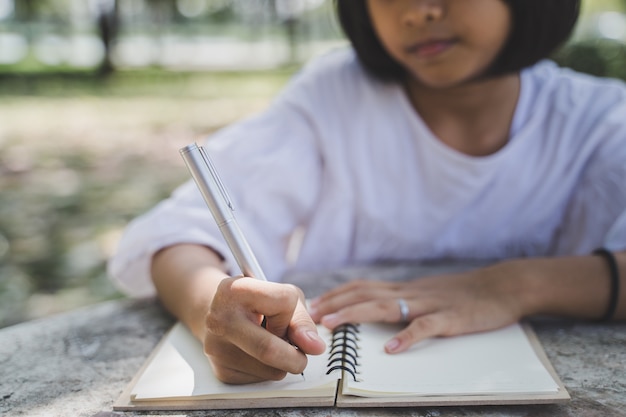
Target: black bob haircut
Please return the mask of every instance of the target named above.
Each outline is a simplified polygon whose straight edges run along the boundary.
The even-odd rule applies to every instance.
[[[501,0],[510,8],[512,19],[512,28],[508,40],[500,53],[483,76],[497,76],[518,71],[548,57],[569,38],[578,18],[580,10],[580,0]],[[406,70],[390,56],[380,42],[375,32],[368,13],[366,0],[335,0],[339,22],[345,34],[351,42],[362,65],[372,74],[378,78],[391,81],[402,81],[406,76]]]

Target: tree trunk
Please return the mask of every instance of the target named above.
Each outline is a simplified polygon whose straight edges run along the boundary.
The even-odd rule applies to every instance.
[[[119,31],[120,20],[119,17],[119,0],[113,0],[113,6],[107,9],[103,7],[99,9],[99,14],[97,19],[98,31],[104,47],[104,57],[97,71],[98,77],[106,77],[112,74],[115,69],[112,59],[113,45]]]

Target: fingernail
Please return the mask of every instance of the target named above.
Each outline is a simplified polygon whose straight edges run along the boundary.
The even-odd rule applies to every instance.
[[[310,330],[305,333],[308,338],[313,341],[322,341],[323,343],[323,340],[319,335],[318,333],[312,330]]]
[[[321,298],[317,297],[310,300],[309,305],[312,307],[318,305],[320,301],[320,299]]]
[[[394,338],[385,344],[385,348],[387,351],[388,352],[392,352],[396,351],[399,347],[400,346],[400,342],[398,339]]]
[[[310,307],[308,310],[309,315],[313,317],[316,317],[318,313],[318,309],[314,307]]]

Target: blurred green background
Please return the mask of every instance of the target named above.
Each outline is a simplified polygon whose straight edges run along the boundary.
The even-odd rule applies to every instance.
[[[159,201],[188,176],[177,149],[262,108],[300,66],[313,56],[345,42],[335,24],[331,0],[0,0],[0,327],[121,296],[106,278],[105,264],[127,222]],[[554,57],[560,64],[597,75],[626,79],[626,0],[585,0],[582,19],[572,40]]]

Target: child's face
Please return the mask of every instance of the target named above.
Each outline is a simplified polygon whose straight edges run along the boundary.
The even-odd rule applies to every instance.
[[[482,75],[490,66],[506,42],[512,25],[510,10],[502,0],[368,0],[368,6],[373,26],[381,42],[390,55],[396,60],[420,83],[428,87],[441,88],[454,86]]]

